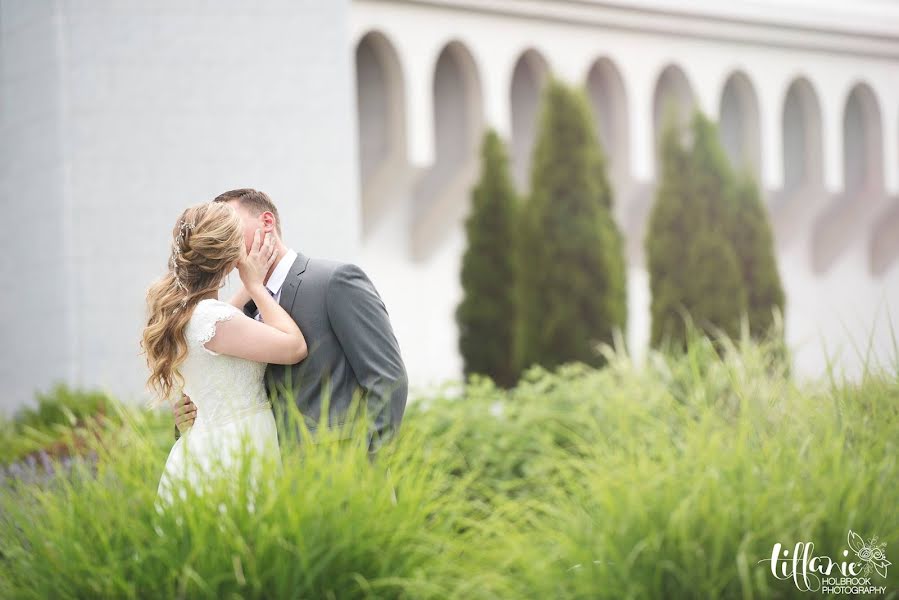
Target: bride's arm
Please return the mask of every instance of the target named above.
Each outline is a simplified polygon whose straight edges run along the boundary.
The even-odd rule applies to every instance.
[[[260,362],[289,365],[298,363],[307,356],[308,350],[305,339],[296,322],[274,299],[262,283],[265,274],[274,261],[276,253],[272,240],[268,237],[260,247],[260,230],[257,230],[250,254],[242,257],[237,265],[244,288],[259,308],[264,323],[248,317],[241,311],[233,318],[222,321],[215,329],[212,338],[204,344],[207,350]]]
[[[304,335],[288,313],[270,296],[264,286],[253,287],[253,297],[262,312],[265,323],[254,320],[242,313],[234,314],[233,318],[218,323],[210,340],[205,343],[205,348],[216,353],[239,357],[258,362],[286,365],[293,365],[305,359],[308,354],[308,350]]]

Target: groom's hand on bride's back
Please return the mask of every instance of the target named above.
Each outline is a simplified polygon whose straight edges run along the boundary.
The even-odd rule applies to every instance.
[[[196,407],[187,395],[183,394],[181,398],[173,407],[173,413],[175,420],[176,429],[182,433],[189,429],[193,424],[196,417]]]

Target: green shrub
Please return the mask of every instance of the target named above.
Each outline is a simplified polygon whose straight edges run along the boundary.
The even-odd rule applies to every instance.
[[[657,348],[667,341],[682,348],[686,338],[685,318],[684,311],[689,279],[689,274],[686,269],[690,240],[697,230],[696,220],[698,211],[695,205],[689,177],[690,169],[690,154],[680,141],[681,132],[672,117],[667,120],[661,137],[659,154],[661,171],[654,204],[650,215],[644,243],[646,250],[650,289],[651,334],[650,339],[651,346]]]
[[[741,317],[746,311],[747,304],[746,293],[737,257],[730,243],[722,236],[709,231],[703,231],[698,233],[690,246],[685,265],[686,272],[692,274],[690,284],[686,291],[685,308],[700,329],[713,336],[720,330],[730,337],[736,337],[740,335]]]
[[[14,417],[15,424],[21,428],[30,427],[36,429],[49,429],[58,424],[65,424],[74,425],[76,421],[108,412],[110,398],[104,392],[93,390],[82,390],[74,389],[63,383],[57,383],[48,393],[37,393],[37,406],[33,408],[27,407],[20,410]]]
[[[481,152],[482,168],[480,181],[473,190],[472,209],[466,223],[467,247],[462,258],[461,281],[464,296],[456,312],[456,320],[459,327],[459,347],[465,375],[480,374],[488,376],[507,388],[515,383],[516,375],[514,362],[515,304],[515,272],[514,255],[517,212],[517,199],[509,171],[504,145],[495,131],[489,131],[484,138]]]
[[[627,304],[623,238],[611,214],[612,193],[601,148],[596,137],[589,106],[583,93],[553,79],[545,87],[531,174],[531,196],[523,208],[518,249],[519,267],[519,325],[516,340],[516,361],[520,370],[536,364],[549,368],[575,360],[598,366],[604,361],[595,348],[601,342],[612,343],[615,331],[626,329]]]
[[[773,236],[766,207],[761,198],[758,187],[752,177],[745,173],[737,176],[734,186],[734,218],[730,237],[740,264],[740,268],[747,293],[747,307],[750,330],[753,337],[760,338],[769,335],[775,325],[774,318],[775,310],[784,313],[785,297],[779,274]]]
[[[11,420],[0,422],[0,464],[16,460],[27,454],[44,449],[50,449],[57,444],[74,428],[96,419],[116,419],[116,413],[111,409],[112,399],[102,391],[74,389],[63,383],[57,383],[49,392],[37,394],[37,406],[21,408]]]
[[[754,181],[746,174],[734,175],[720,141],[716,125],[698,111],[692,121],[688,137],[671,117],[666,121],[660,144],[661,176],[645,239],[651,290],[651,346],[683,349],[685,342],[685,319],[691,319],[708,332],[720,327],[731,336],[736,336],[745,313],[751,335],[761,340],[770,337],[777,313],[783,314],[784,296],[778,271],[773,239],[767,213]]]
[[[899,373],[870,370],[859,383],[795,383],[771,345],[745,337],[712,341],[688,327],[685,353],[650,352],[640,365],[622,351],[605,347],[605,369],[570,362],[551,372],[537,366],[528,370],[515,388],[506,391],[485,378],[410,402],[399,435],[369,464],[363,445],[298,445],[285,449],[283,472],[274,473],[249,511],[244,487],[223,487],[204,497],[189,497],[170,512],[158,514],[152,505],[166,450],[156,445],[154,427],[125,413],[124,427],[107,431],[97,449],[98,461],[49,486],[16,485],[0,490],[0,597],[21,598],[273,598],[804,598],[791,581],[776,581],[764,563],[774,544],[814,540],[816,553],[837,557],[849,529],[890,542],[899,537],[897,441],[899,426]],[[888,580],[871,578],[892,590],[899,582],[892,568]]]

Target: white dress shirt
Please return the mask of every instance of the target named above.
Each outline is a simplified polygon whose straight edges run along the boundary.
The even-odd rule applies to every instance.
[[[294,250],[288,249],[284,256],[279,261],[265,285],[274,298],[276,302],[280,303],[281,289],[291,267],[298,255]],[[257,320],[262,321],[261,313],[258,308],[254,317]]]

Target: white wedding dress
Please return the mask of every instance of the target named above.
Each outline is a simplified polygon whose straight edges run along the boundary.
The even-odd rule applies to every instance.
[[[217,299],[203,299],[196,306],[186,327],[185,334],[188,348],[186,360],[181,365],[185,392],[197,408],[195,423],[176,440],[169,454],[157,489],[157,511],[163,507],[159,502],[170,503],[174,489],[180,489],[181,498],[187,497],[182,483],[186,482],[199,491],[213,478],[222,477],[232,480],[242,476],[240,458],[247,455],[253,459],[249,469],[251,498],[258,482],[255,473],[261,463],[260,458],[271,458],[277,470],[282,466],[275,419],[264,388],[263,377],[267,364],[213,352],[204,345],[215,336],[216,324],[241,312],[238,308]],[[245,440],[249,445],[250,453],[241,452]]]

